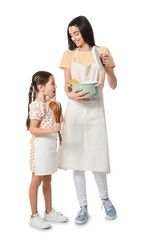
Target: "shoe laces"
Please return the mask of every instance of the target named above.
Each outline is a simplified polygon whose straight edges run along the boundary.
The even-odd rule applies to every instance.
[[[87,211],[85,207],[82,207],[78,212],[79,217],[80,216],[83,216],[86,212]]]
[[[109,199],[105,200],[104,200],[102,204],[102,206],[104,206],[107,211],[107,212],[111,210],[112,206],[113,206]]]
[[[53,207],[52,211],[58,216],[61,216],[63,214],[59,211],[56,211]]]
[[[43,222],[44,220],[39,213],[35,214],[34,213],[34,217],[38,218],[40,222]]]

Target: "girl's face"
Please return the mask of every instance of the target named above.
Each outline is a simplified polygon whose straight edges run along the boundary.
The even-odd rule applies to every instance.
[[[43,87],[42,85],[42,89],[43,95],[50,97],[48,98],[53,98],[56,94],[56,90],[57,86],[56,86],[54,77],[52,76],[50,76],[49,79],[48,83],[46,83]]]
[[[71,36],[71,40],[75,43],[77,47],[82,47],[85,43],[85,42],[80,32],[78,27],[74,26],[70,26],[72,27],[69,27],[69,35]]]

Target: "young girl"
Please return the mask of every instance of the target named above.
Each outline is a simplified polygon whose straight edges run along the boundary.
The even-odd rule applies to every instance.
[[[27,122],[27,129],[30,130],[31,134],[35,136],[33,140],[31,145],[30,160],[30,169],[32,172],[32,178],[29,191],[29,195],[32,213],[29,224],[37,228],[49,228],[48,220],[58,222],[66,222],[67,218],[59,212],[57,212],[52,208],[51,191],[51,174],[57,171],[56,145],[57,132],[61,130],[61,123],[56,123],[55,122],[53,111],[49,108],[49,104],[52,98],[56,97],[56,88],[54,76],[50,72],[39,71],[33,75],[29,93],[28,115]],[[44,220],[39,214],[37,208],[37,198],[38,188],[40,185],[43,181],[43,193],[45,201],[45,207]],[[62,123],[62,115],[61,117],[61,121]],[[32,100],[32,95],[33,97],[33,103]]]
[[[90,99],[88,92],[80,93],[81,89],[73,91],[69,87],[69,82],[71,79],[75,79],[79,82],[87,82],[85,81],[104,83],[106,72],[109,85],[112,89],[116,89],[117,81],[113,69],[115,66],[113,59],[109,50],[104,47],[97,47],[104,67],[105,71],[101,72],[96,62],[92,53],[92,48],[95,44],[93,32],[91,25],[85,16],[79,16],[70,22],[67,29],[69,50],[65,51],[60,65],[60,69],[64,69],[65,79],[65,90],[69,99],[65,115],[65,119],[62,131],[63,143],[58,152],[58,167],[62,169],[73,169],[74,182],[80,207],[80,211],[75,219],[76,223],[81,224],[86,222],[88,218],[87,201],[86,190],[85,171],[92,171],[99,190],[99,195],[102,201],[107,217],[112,218],[116,218],[116,211],[113,205],[109,199],[108,194],[106,174],[110,172],[107,137],[103,99],[103,85],[100,85],[99,89],[100,93],[96,100],[96,101]]]

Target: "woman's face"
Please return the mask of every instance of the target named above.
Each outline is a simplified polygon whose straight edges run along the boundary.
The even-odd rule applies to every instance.
[[[77,47],[82,47],[85,43],[85,42],[80,32],[78,27],[74,26],[70,26],[72,27],[69,27],[69,35],[71,36],[71,40],[74,42]]]

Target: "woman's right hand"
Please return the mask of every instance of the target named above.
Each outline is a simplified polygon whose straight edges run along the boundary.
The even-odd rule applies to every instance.
[[[75,90],[71,92],[67,92],[67,96],[71,99],[75,101],[79,101],[83,100],[81,101],[89,99],[91,97],[88,95],[84,96],[84,95],[89,93],[90,92],[79,93],[77,93],[81,91],[81,89],[76,89],[78,90]]]
[[[72,89],[69,89],[69,85],[70,87],[69,83],[71,79],[71,72],[69,68],[65,68],[64,70],[65,78],[65,91],[68,97],[73,100],[76,101],[86,100],[90,98],[90,96],[86,95],[88,96],[83,96],[89,92],[79,93],[77,93],[81,91],[81,89],[73,90],[75,91],[69,91]]]

